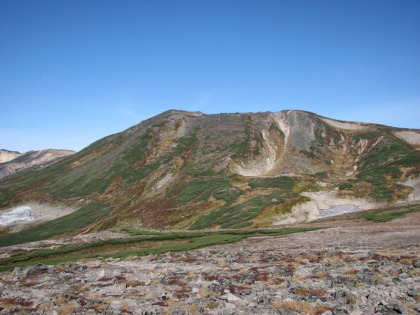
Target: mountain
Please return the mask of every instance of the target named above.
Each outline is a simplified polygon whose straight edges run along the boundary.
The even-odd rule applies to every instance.
[[[22,155],[23,154],[16,151],[11,151],[3,149],[1,149],[0,152],[0,163],[4,163],[14,159]]]
[[[33,170],[45,167],[55,162],[59,159],[64,157],[76,153],[73,151],[64,150],[46,149],[48,150],[34,151],[30,151],[25,153],[21,153],[12,151],[4,150],[0,150],[0,179],[13,174],[29,169]]]
[[[197,112],[170,110],[121,132],[99,140],[79,152],[65,157],[48,167],[15,175],[0,181],[0,208],[32,201],[66,204],[81,207],[73,216],[72,228],[68,222],[62,227],[69,233],[103,230],[113,227],[140,227],[152,229],[172,228],[183,229],[269,227],[281,216],[290,212],[293,207],[308,201],[305,191],[333,191],[338,197],[361,198],[374,202],[391,203],[406,199],[414,189],[404,182],[418,183],[420,168],[420,130],[395,128],[381,125],[333,120],[304,111],[288,110],[279,112],[245,113],[207,115]]]

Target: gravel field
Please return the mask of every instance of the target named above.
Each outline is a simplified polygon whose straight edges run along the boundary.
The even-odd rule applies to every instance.
[[[122,259],[89,260],[50,266],[40,264],[22,269],[18,268],[0,274],[0,314],[175,314],[375,314],[418,314],[420,310],[420,244],[419,213],[412,213],[403,218],[385,223],[335,221],[336,227],[316,231],[275,237],[251,238],[232,244],[214,246],[192,251]]]

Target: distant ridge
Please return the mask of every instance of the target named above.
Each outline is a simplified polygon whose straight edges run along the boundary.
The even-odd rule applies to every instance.
[[[25,153],[21,153],[14,151],[10,151],[2,149],[0,152],[0,179],[4,178],[11,175],[21,172],[30,168],[34,170],[40,168],[45,167],[55,162],[59,159],[64,157],[75,153],[74,151],[64,150],[60,150],[50,149],[38,151],[30,151]]]
[[[21,155],[23,154],[16,151],[11,151],[3,149],[0,149],[0,163],[4,163],[12,160]]]

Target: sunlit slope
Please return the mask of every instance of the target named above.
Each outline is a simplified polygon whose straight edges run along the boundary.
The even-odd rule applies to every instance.
[[[5,207],[31,200],[66,203],[82,207],[94,202],[96,212],[101,204],[105,210],[74,231],[94,231],[117,226],[132,226],[157,229],[166,228],[196,229],[221,228],[269,227],[278,216],[291,210],[292,206],[307,200],[300,192],[310,190],[338,190],[341,195],[391,202],[406,198],[414,189],[401,183],[418,178],[420,169],[419,130],[409,130],[371,124],[335,121],[302,111],[284,111],[276,113],[245,113],[209,115],[172,110],[161,114],[120,133],[99,140],[81,151],[46,168],[0,181],[0,206]]]

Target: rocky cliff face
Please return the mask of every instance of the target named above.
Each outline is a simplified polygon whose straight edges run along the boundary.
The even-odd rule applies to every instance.
[[[37,169],[45,167],[55,162],[59,159],[69,155],[74,154],[74,151],[47,149],[49,150],[35,151],[30,151],[26,153],[10,152],[12,151],[2,150],[0,152],[0,160],[2,161],[0,164],[0,179],[13,174],[26,170],[30,168]]]
[[[78,203],[97,202],[114,209],[103,217],[94,215],[89,230],[105,229],[111,226],[141,226],[149,228],[234,228],[271,226],[274,221],[297,205],[309,199],[301,193],[306,191],[329,190],[342,197],[366,198],[373,201],[393,203],[406,198],[414,189],[400,183],[418,179],[420,170],[420,130],[402,129],[370,124],[337,121],[301,111],[209,115],[171,110],[145,121],[123,132],[101,139],[83,150],[39,171],[0,182],[0,202],[3,207],[26,200],[55,201]]]

